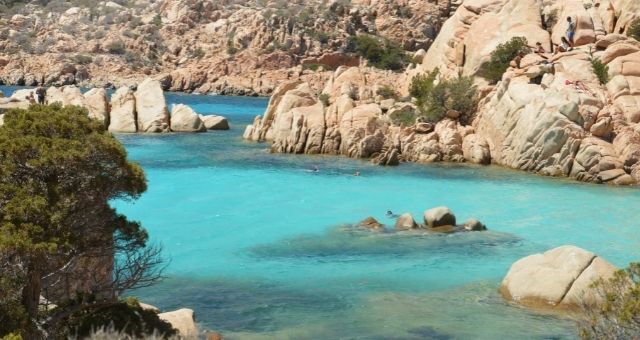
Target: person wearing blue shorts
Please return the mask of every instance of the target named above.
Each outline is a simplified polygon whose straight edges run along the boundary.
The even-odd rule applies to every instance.
[[[567,26],[566,35],[571,47],[574,47],[574,39],[576,27],[575,23],[573,22],[571,17],[567,17]]]

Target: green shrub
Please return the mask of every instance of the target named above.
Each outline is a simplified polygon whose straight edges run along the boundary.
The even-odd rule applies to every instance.
[[[432,122],[436,122],[442,119],[446,116],[448,110],[456,110],[459,114],[459,121],[463,124],[470,124],[474,117],[477,107],[477,93],[476,88],[471,77],[460,77],[449,80],[442,80],[436,84],[436,79],[439,71],[435,70],[426,74],[417,76],[412,79],[409,90],[412,97],[416,98],[416,106],[418,107],[420,114]]]
[[[416,119],[416,117],[415,113],[411,111],[399,110],[390,114],[389,117],[393,123],[393,124],[403,126],[411,126],[415,123]]]
[[[589,51],[589,58],[592,68],[592,70],[597,77],[601,84],[604,85],[609,81],[609,74],[608,76],[609,67],[603,63],[600,59],[593,56],[591,49]]]
[[[327,94],[325,93],[323,93],[319,95],[319,99],[323,104],[325,107],[330,105],[330,96]]]
[[[481,76],[487,79],[490,83],[494,84],[501,80],[504,73],[508,68],[510,63],[520,52],[527,53],[529,50],[526,38],[522,37],[514,37],[508,42],[498,45],[496,49],[491,54],[489,63],[486,64],[481,71]]]
[[[162,27],[162,20],[160,15],[157,15],[153,18],[152,23],[153,24],[158,27]]]
[[[191,53],[193,58],[202,59],[206,54],[204,50],[200,47],[199,47]]]
[[[545,29],[551,33],[553,27],[557,24],[558,20],[558,9],[554,9],[548,13],[545,17],[544,25]]]
[[[627,30],[627,36],[628,36],[638,41],[640,41],[640,20],[636,20],[630,24]]]
[[[396,101],[399,97],[399,93],[392,87],[388,85],[383,85],[377,89],[376,94],[381,96],[385,99],[396,99]]]
[[[124,43],[120,40],[116,40],[111,42],[107,44],[106,48],[109,53],[114,54],[124,54],[126,50],[125,47]]]
[[[582,303],[583,318],[579,322],[580,336],[584,339],[602,340],[636,339],[640,333],[640,263],[631,263],[628,268],[619,271],[609,280],[600,279],[593,284],[591,293],[601,301],[596,304]]]
[[[385,40],[382,42],[377,38],[373,36],[364,34],[353,37],[350,37],[347,42],[347,51],[352,51],[369,61],[371,65],[377,68],[391,70],[400,70],[404,68],[407,62],[407,59],[403,49],[397,44],[389,40]]]
[[[143,309],[137,300],[132,298],[128,298],[119,302],[110,304],[102,308],[88,309],[72,314],[65,323],[64,327],[57,336],[60,338],[68,338],[72,336],[79,338],[84,338],[90,335],[93,330],[100,329],[112,329],[139,338],[149,334],[158,333],[164,337],[175,336],[177,332],[168,322],[161,320],[155,312]]]
[[[73,58],[74,61],[78,64],[85,65],[90,64],[93,60],[92,56],[80,54],[76,54]]]

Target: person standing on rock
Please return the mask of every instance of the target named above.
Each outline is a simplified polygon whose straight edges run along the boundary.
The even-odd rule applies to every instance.
[[[37,99],[39,104],[45,104],[46,93],[46,89],[44,87],[40,86],[36,89],[36,91]]]
[[[567,17],[567,26],[566,35],[571,47],[574,47],[574,39],[576,28],[576,26],[571,17]]]

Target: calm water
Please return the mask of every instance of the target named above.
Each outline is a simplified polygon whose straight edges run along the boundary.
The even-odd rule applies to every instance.
[[[230,339],[272,338],[277,339],[565,339],[576,338],[573,320],[533,313],[504,302],[497,293],[498,284],[514,260],[567,243],[593,250],[620,267],[640,257],[639,214],[640,191],[629,188],[614,188],[549,179],[494,167],[403,164],[394,168],[377,167],[363,161],[334,157],[278,155],[267,153],[267,145],[241,141],[243,127],[266,108],[266,99],[169,94],[169,102],[189,104],[201,114],[223,114],[230,119],[232,130],[202,134],[120,135],[132,158],[144,165],[150,188],[136,204],[116,203],[119,211],[144,223],[155,241],[162,243],[170,263],[167,280],[157,286],[135,292],[146,302],[167,310],[186,306],[193,309],[202,328],[217,330]],[[370,215],[392,225],[394,221],[384,218],[385,211],[410,212],[419,217],[426,207],[448,205],[461,221],[474,216],[487,224],[491,231],[450,235],[376,234],[356,231],[348,226]],[[308,171],[317,165],[319,173]],[[362,172],[360,177],[351,176],[356,171]]]

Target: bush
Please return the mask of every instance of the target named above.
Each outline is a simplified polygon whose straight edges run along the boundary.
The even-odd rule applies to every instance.
[[[636,20],[630,24],[627,30],[627,36],[628,36],[638,41],[640,41],[640,20]]]
[[[65,323],[64,327],[57,336],[60,338],[68,338],[72,336],[79,338],[84,338],[90,335],[94,331],[98,329],[111,329],[139,338],[145,337],[145,335],[157,333],[164,337],[175,336],[177,332],[168,322],[161,320],[155,312],[143,309],[135,298],[129,298],[124,300],[114,303],[102,308],[97,308],[93,310],[89,309],[72,314]]]
[[[619,271],[609,280],[598,280],[592,286],[592,293],[602,302],[595,304],[589,304],[585,303],[582,305],[583,317],[579,322],[580,336],[585,339],[612,339],[636,339],[640,333],[640,263],[631,263],[628,268]]]
[[[501,80],[504,73],[507,69],[511,61],[521,52],[528,53],[529,50],[526,38],[522,37],[514,37],[509,41],[500,45],[491,53],[490,60],[483,68],[480,75],[487,79],[490,83],[494,84]]]
[[[124,44],[121,40],[117,40],[109,43],[106,47],[107,51],[112,54],[124,54],[126,50]]]
[[[609,81],[609,74],[608,76],[609,67],[602,62],[599,58],[594,57],[590,49],[589,51],[589,58],[592,68],[592,70],[597,77],[601,84],[604,85]]]
[[[327,94],[325,93],[323,93],[319,95],[319,99],[323,104],[325,107],[330,105],[330,96]]]
[[[464,125],[472,123],[477,107],[477,97],[476,88],[471,77],[460,77],[449,80],[442,80],[436,84],[435,81],[439,72],[435,70],[424,75],[419,75],[413,78],[409,89],[411,96],[416,98],[416,103],[421,115],[425,117],[432,122],[436,122],[444,118],[449,110],[456,110],[459,114],[459,121]]]
[[[380,42],[376,37],[365,34],[350,37],[347,42],[347,51],[352,51],[369,61],[371,65],[377,68],[391,70],[400,70],[404,68],[407,62],[405,53],[399,45],[389,40],[384,40],[384,42]]]
[[[396,101],[399,97],[399,93],[392,87],[388,85],[383,85],[377,89],[376,94],[381,96],[385,99],[396,99]]]
[[[199,47],[191,53],[193,58],[202,59],[206,54],[204,50],[200,47]]]
[[[416,117],[415,113],[411,111],[398,110],[398,111],[393,112],[389,117],[393,123],[393,124],[403,126],[411,126],[415,123]]]
[[[92,57],[88,55],[76,54],[73,58],[73,59],[77,64],[84,65],[90,64],[93,60],[93,58]]]

